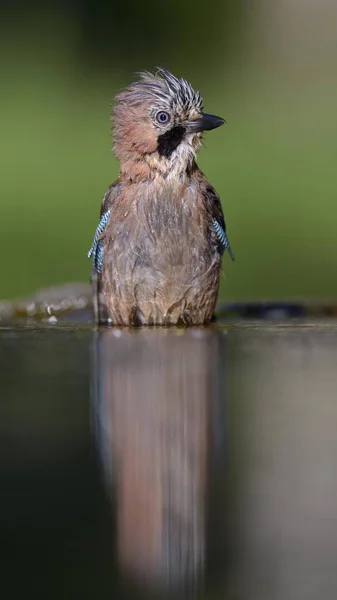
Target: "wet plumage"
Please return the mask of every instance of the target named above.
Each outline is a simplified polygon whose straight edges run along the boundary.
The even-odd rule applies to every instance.
[[[183,79],[178,79],[166,71],[160,70],[154,75],[145,73],[118,96],[114,112],[114,152],[120,163],[120,175],[116,182],[109,187],[102,201],[100,219],[89,254],[94,257],[92,277],[96,321],[121,325],[167,325],[172,324],[193,325],[206,323],[211,320],[217,299],[222,252],[227,249],[232,257],[219,197],[197,166],[195,156],[200,145],[202,132],[223,124],[223,119],[203,113],[201,96]]]

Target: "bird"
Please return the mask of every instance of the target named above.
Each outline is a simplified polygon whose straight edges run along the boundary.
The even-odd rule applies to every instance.
[[[196,154],[201,145],[204,132],[217,128],[227,122],[223,118],[203,112],[203,98],[186,79],[177,77],[164,68],[158,67],[154,73],[146,71],[137,74],[139,78],[117,94],[112,115],[113,151],[120,164],[119,177],[107,189],[101,202],[100,217],[88,255],[92,260],[91,277],[95,323],[116,326],[184,326],[203,325],[212,321],[218,294],[222,255],[226,250],[233,261],[234,255],[229,243],[220,197],[197,165]]]

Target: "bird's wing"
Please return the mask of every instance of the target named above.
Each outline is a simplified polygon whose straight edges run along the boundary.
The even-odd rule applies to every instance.
[[[204,196],[208,211],[211,217],[211,221],[210,226],[216,237],[221,253],[223,253],[227,250],[233,262],[235,258],[231,248],[226,230],[226,226],[220,199],[216,191],[211,185],[207,184],[204,192]]]
[[[91,247],[88,253],[88,258],[93,257],[93,266],[97,272],[101,272],[103,254],[103,250],[101,242],[101,236],[103,232],[106,227],[110,217],[111,209],[109,209],[103,212],[98,225],[96,229]]]
[[[101,203],[100,216],[100,220],[95,232],[91,248],[88,253],[88,258],[93,258],[93,263],[92,268],[91,279],[93,299],[94,317],[96,323],[101,323],[107,321],[107,315],[102,288],[101,273],[103,257],[103,247],[101,241],[101,237],[109,221],[111,213],[111,209],[115,199],[119,195],[122,184],[118,179],[112,184],[111,184],[105,193]]]
[[[111,208],[117,196],[119,195],[123,185],[119,178],[114,182],[112,183],[106,191],[101,202],[100,217]]]
[[[222,254],[226,249],[228,252],[230,257],[234,262],[235,258],[235,257],[232,250],[226,233],[217,220],[213,218],[211,222],[211,228],[216,235],[220,248]]]

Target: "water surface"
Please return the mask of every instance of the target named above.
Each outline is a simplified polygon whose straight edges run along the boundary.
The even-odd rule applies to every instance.
[[[187,597],[242,600],[316,600],[320,596],[337,598],[337,329],[332,321],[311,326],[247,325],[183,330],[171,329],[109,330],[95,331],[78,327],[4,328],[0,329],[1,433],[0,471],[1,477],[1,562],[3,595],[14,600],[28,594],[45,599]]]

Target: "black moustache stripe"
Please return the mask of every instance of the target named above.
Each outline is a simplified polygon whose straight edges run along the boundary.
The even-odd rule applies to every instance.
[[[160,156],[165,156],[163,157],[169,158],[181,142],[185,133],[185,129],[182,125],[178,125],[169,130],[158,137],[157,150]]]

